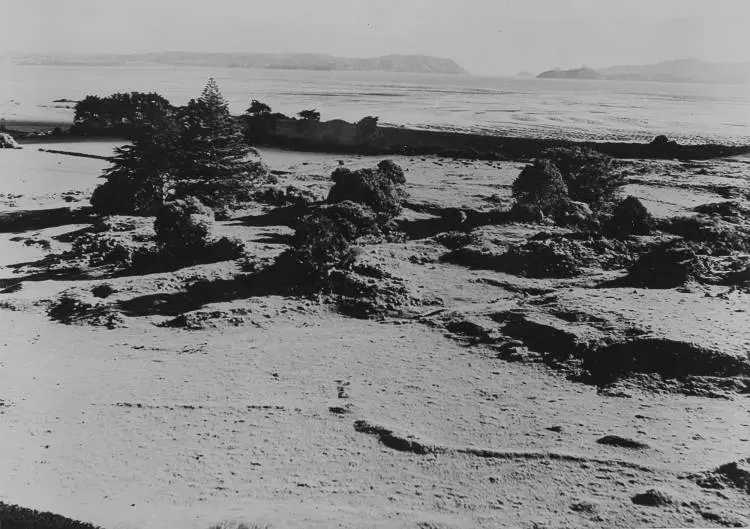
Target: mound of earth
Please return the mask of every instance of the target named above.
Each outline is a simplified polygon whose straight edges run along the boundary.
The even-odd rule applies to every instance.
[[[745,459],[721,465],[714,470],[688,476],[700,486],[709,489],[721,489],[729,487],[735,488],[750,495],[750,459]]]
[[[396,316],[403,317],[413,314],[422,307],[440,305],[440,299],[426,299],[421,296],[413,294],[406,284],[404,280],[375,266],[369,265],[360,265],[349,271],[334,271],[330,277],[330,289],[335,296],[338,307],[344,313],[355,318],[380,318],[388,316]]]
[[[678,240],[659,245],[642,255],[630,268],[627,280],[631,285],[649,288],[665,289],[674,288],[692,282],[711,284],[742,284],[746,279],[746,271],[750,266],[750,254],[734,253],[724,256],[710,255],[703,246]]]

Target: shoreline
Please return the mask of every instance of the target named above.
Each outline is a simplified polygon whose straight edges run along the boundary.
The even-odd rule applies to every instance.
[[[711,143],[683,145],[659,136],[650,143],[601,141],[579,141],[548,138],[520,137],[398,127],[377,126],[376,132],[363,139],[357,133],[357,124],[339,120],[320,122],[309,122],[293,119],[278,119],[262,134],[248,140],[255,146],[275,148],[300,152],[322,152],[336,154],[381,156],[386,155],[421,156],[434,155],[457,159],[470,159],[491,161],[532,159],[552,148],[586,148],[596,150],[615,158],[626,159],[653,159],[704,160],[750,154],[750,145],[732,145]],[[21,144],[96,142],[128,139],[119,136],[106,134],[79,136],[66,134],[71,124],[54,121],[11,120],[5,122],[6,129]],[[249,118],[239,115],[238,120],[245,120],[247,124],[269,126],[264,118]],[[63,125],[64,135],[35,135],[40,130],[50,130]]]

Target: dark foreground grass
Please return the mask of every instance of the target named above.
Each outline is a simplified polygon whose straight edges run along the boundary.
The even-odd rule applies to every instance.
[[[5,529],[102,529],[92,524],[78,521],[59,515],[48,512],[44,512],[4,503],[0,501],[0,528]]]

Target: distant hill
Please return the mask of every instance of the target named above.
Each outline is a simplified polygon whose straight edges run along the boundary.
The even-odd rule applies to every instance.
[[[174,66],[201,66],[251,68],[313,70],[334,71],[374,71],[420,73],[463,74],[468,72],[454,61],[449,59],[418,55],[390,55],[372,58],[348,58],[312,53],[284,54],[235,53],[164,52],[141,54],[71,54],[21,55],[13,57],[14,63],[24,65],[85,66],[124,66],[142,64],[160,64]]]
[[[693,59],[682,59],[647,65],[633,65],[615,66],[607,68],[593,69],[585,67],[579,69],[567,70],[556,69],[541,73],[538,78],[563,79],[636,80],[640,81],[689,82],[744,84],[750,83],[750,62],[732,63],[714,63],[704,62]]]
[[[595,70],[587,67],[582,67],[582,68],[570,70],[563,70],[559,69],[543,72],[536,77],[540,78],[569,79],[601,79],[605,77]]]
[[[516,74],[516,76],[521,77],[536,77],[536,75],[528,71],[521,71]]]

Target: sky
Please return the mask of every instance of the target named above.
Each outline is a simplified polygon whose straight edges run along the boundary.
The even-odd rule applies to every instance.
[[[550,68],[603,67],[620,64],[642,64],[681,58],[734,62],[750,60],[750,0],[239,0],[0,0],[0,52],[39,53],[60,52],[83,53],[99,52],[116,53],[174,51],[247,52],[311,52],[353,57],[379,56],[391,53],[431,55],[450,58],[477,74],[512,74],[524,69],[536,73]]]

